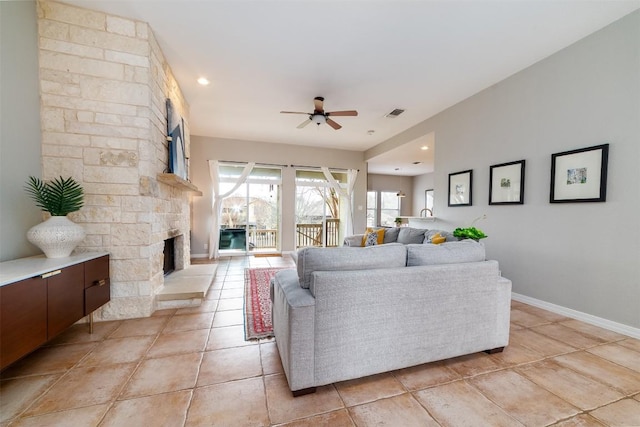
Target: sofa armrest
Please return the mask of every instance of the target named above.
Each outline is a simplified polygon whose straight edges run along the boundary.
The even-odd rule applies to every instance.
[[[364,234],[358,234],[354,235],[345,237],[343,242],[343,246],[358,247],[362,247],[362,241],[364,237]]]
[[[273,299],[272,314],[273,327],[276,343],[290,388],[293,391],[314,387],[314,355],[315,299],[309,290],[300,286],[296,270],[284,270],[277,273],[273,280],[272,301]]]

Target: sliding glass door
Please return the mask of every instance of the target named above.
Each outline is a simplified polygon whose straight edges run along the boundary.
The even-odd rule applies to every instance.
[[[341,205],[344,201],[329,184],[321,171],[305,170],[296,170],[296,248],[313,246],[320,247],[331,247],[340,246],[344,236],[347,222],[346,209],[341,209]],[[346,174],[337,172],[331,172],[332,176],[342,185],[346,185]]]
[[[226,255],[254,253],[277,253],[281,252],[280,237],[280,207],[281,169],[272,168],[254,167],[246,181],[242,184],[231,194],[223,200],[220,221],[220,236],[219,249],[221,255]],[[220,193],[225,194],[234,187],[245,165],[220,165]]]

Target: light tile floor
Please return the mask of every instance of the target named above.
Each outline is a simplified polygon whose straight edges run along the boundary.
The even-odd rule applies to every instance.
[[[5,370],[0,376],[0,426],[266,426],[277,425],[300,426],[550,426],[640,426],[640,341],[518,302],[512,303],[512,328],[510,344],[503,353],[491,355],[480,353],[321,387],[317,393],[293,399],[288,388],[273,339],[244,342],[242,306],[244,267],[293,266],[289,257],[241,258],[221,259],[214,284],[201,307],[158,311],[150,318],[98,323],[92,336],[85,325],[76,325],[47,345]]]

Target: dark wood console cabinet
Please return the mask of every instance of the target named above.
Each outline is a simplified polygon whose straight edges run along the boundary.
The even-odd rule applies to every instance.
[[[28,354],[110,300],[109,255],[100,253],[96,255],[84,254],[58,260],[35,257],[1,263],[2,277],[0,285],[0,370]]]

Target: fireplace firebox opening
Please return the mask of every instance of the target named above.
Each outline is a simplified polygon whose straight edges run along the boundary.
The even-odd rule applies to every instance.
[[[175,270],[175,238],[169,238],[164,241],[164,253],[163,251],[164,256],[163,267],[164,276],[168,275]]]

